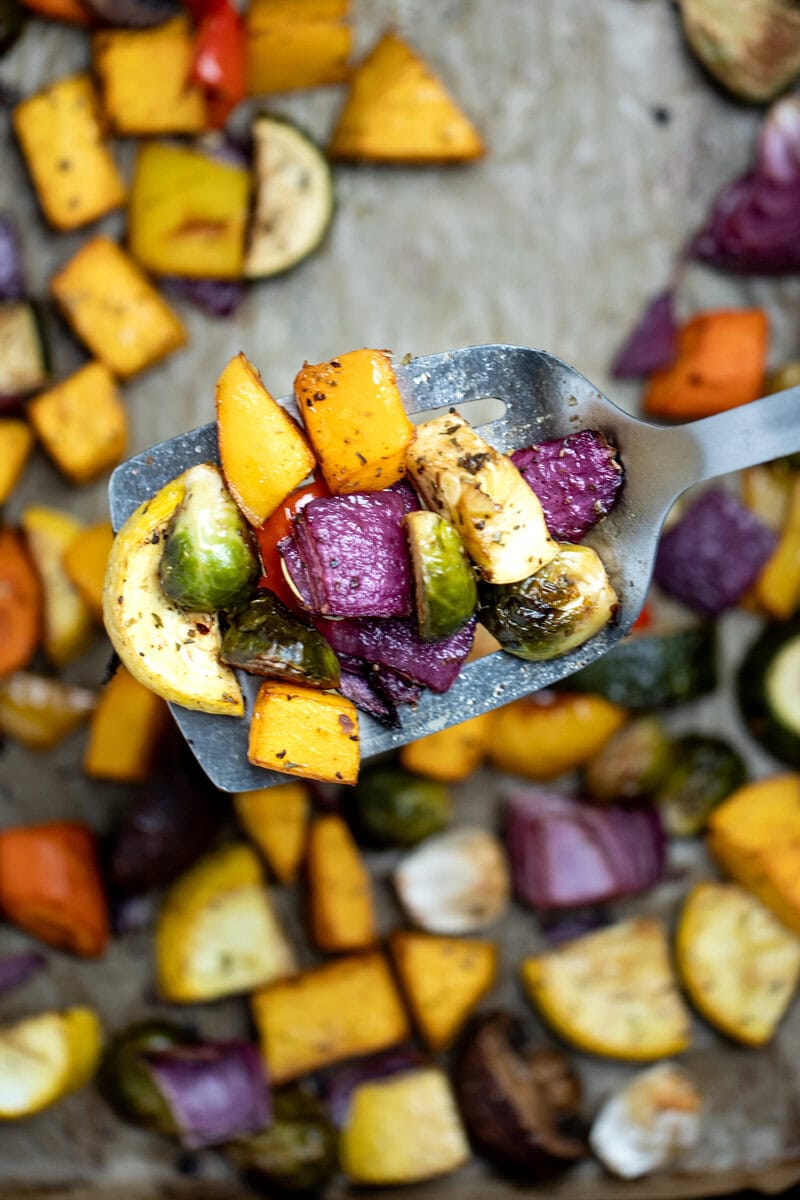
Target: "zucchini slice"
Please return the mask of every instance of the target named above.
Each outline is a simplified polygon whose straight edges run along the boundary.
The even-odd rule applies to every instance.
[[[684,703],[714,690],[717,682],[716,636],[712,623],[662,634],[638,634],[624,640],[610,652],[573,675],[564,686],[566,690],[588,692],[598,694],[625,708],[639,710]]]
[[[248,278],[270,277],[290,269],[317,249],[329,228],[334,209],[334,191],[330,166],[320,149],[294,125],[277,117],[262,114],[255,118],[252,129],[256,183],[255,198],[243,273]]]
[[[33,305],[26,302],[6,301],[0,303],[0,397],[10,397],[27,394],[36,390],[46,383],[49,375],[49,362],[38,315]]]
[[[800,766],[800,619],[786,624],[768,626],[750,648],[739,670],[737,688],[741,711],[751,733],[770,753],[783,762],[793,766]]]

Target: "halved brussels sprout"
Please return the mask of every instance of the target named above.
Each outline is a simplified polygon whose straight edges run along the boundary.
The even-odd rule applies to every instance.
[[[119,1114],[136,1124],[166,1135],[176,1135],[177,1129],[173,1116],[142,1056],[150,1052],[172,1049],[176,1046],[195,1044],[197,1040],[192,1031],[186,1027],[162,1019],[152,1019],[132,1025],[112,1039],[104,1054],[99,1075],[99,1085],[106,1099]]]
[[[220,658],[227,664],[257,675],[302,682],[325,689],[338,686],[340,673],[338,659],[327,641],[318,631],[294,614],[272,592],[264,591],[232,616],[230,625],[223,637]]]
[[[468,622],[477,605],[477,586],[474,571],[466,555],[460,535],[454,525],[436,513],[417,509],[407,514],[404,519],[415,583],[415,601],[419,633],[422,639],[428,642],[440,640],[455,633]]]
[[[386,768],[371,771],[362,777],[355,789],[352,797],[358,825],[369,838],[382,845],[411,846],[447,827],[452,817],[452,802],[449,789],[442,784],[401,770]]]
[[[603,564],[596,552],[588,546],[562,544],[557,555],[537,573],[518,583],[498,585],[484,585],[481,594],[480,619],[507,652],[530,661],[543,661],[563,655],[586,642],[608,623],[617,603],[617,597],[609,581]]]
[[[188,611],[217,611],[241,605],[251,594],[259,574],[259,564],[249,529],[225,486],[219,469],[211,463],[205,463],[189,469],[184,476],[185,495],[166,536],[159,572],[162,589],[177,606]]]
[[[295,1087],[273,1093],[273,1118],[270,1127],[254,1135],[237,1139],[226,1144],[224,1152],[231,1164],[253,1181],[286,1192],[316,1192],[326,1184],[337,1168],[337,1133],[324,1108],[312,1095]]]
[[[664,827],[669,834],[679,837],[696,836],[704,830],[711,811],[729,795],[744,784],[748,773],[742,758],[728,742],[720,738],[690,734],[676,739],[671,748],[671,761],[665,777],[655,794],[655,802],[660,812]]]
[[[644,716],[630,722],[611,738],[588,765],[585,774],[586,789],[591,799],[600,804],[614,804],[638,800],[650,796],[662,781],[670,765],[671,753],[669,738],[661,722],[654,716]]]

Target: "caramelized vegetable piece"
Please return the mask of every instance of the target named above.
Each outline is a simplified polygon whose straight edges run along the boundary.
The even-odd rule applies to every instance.
[[[103,590],[106,569],[113,542],[113,532],[110,522],[101,522],[81,530],[67,548],[63,557],[63,564],[66,575],[79,593],[96,621],[102,622]]]
[[[0,681],[0,732],[33,750],[48,750],[86,722],[96,703],[95,693],[87,689],[66,684],[54,679],[26,672],[20,671]]]
[[[117,464],[125,453],[128,431],[127,414],[113,376],[107,367],[94,361],[86,365],[52,388],[34,398],[27,407],[28,415],[44,448],[56,465],[71,482],[78,485],[90,482]]]
[[[438,514],[425,510],[416,510],[405,515],[404,523],[413,570],[416,613],[420,636],[426,641],[436,641],[454,634],[470,620],[477,604],[477,586],[474,572],[466,556],[460,536],[455,527]]]
[[[174,1137],[177,1131],[173,1115],[156,1084],[144,1058],[144,1054],[171,1049],[177,1046],[196,1044],[197,1038],[190,1028],[168,1021],[155,1018],[131,1025],[113,1038],[105,1050],[100,1069],[98,1083],[103,1096],[122,1117],[144,1127]]]
[[[690,1035],[689,1016],[679,996],[671,969],[666,931],[659,919],[639,916],[589,934],[522,962],[522,982],[530,998],[553,1029],[569,1043],[591,1053],[628,1060],[649,1060],[679,1053],[688,1047]]]
[[[377,937],[377,925],[369,873],[345,822],[336,815],[319,816],[312,824],[309,833],[306,865],[309,915],[312,939],[319,949],[330,952],[364,949],[374,944]]]
[[[599,431],[587,429],[515,451],[511,458],[541,502],[549,533],[559,541],[580,542],[586,535],[614,506],[624,482],[624,472],[615,448]]]
[[[352,32],[349,22],[350,0],[254,0],[248,7],[246,20],[247,88],[249,95],[270,94],[342,82],[347,76]]]
[[[477,1004],[494,985],[497,968],[497,948],[492,942],[436,936],[400,930],[391,936],[389,944],[397,973],[423,1041],[435,1053],[450,1045]]]
[[[185,147],[152,141],[141,145],[137,158],[129,206],[129,243],[132,255],[154,274],[174,274],[187,277],[219,279],[238,279],[242,273],[251,180],[249,168],[219,160]]]
[[[695,885],[686,900],[679,923],[676,946],[678,967],[690,999],[703,1016],[729,1037],[749,1045],[763,1045],[770,1040],[795,993],[800,975],[800,937],[784,927],[760,901],[736,885],[707,881]]]
[[[786,511],[781,524],[778,545],[755,581],[753,592],[757,605],[777,620],[787,620],[794,615],[800,604],[800,474],[793,473],[790,477]]]
[[[627,715],[624,709],[599,696],[580,693],[565,694],[543,691],[502,707],[491,714],[491,727],[488,740],[488,752],[491,763],[500,770],[538,781],[547,781],[569,771],[578,769],[593,759],[624,724]]]
[[[94,835],[84,824],[71,821],[55,821],[0,831],[0,908],[7,918],[32,936],[58,948],[65,949],[83,957],[98,957],[104,954],[109,934],[108,910],[100,876]]]
[[[121,665],[101,692],[97,706],[93,714],[83,764],[84,770],[89,777],[131,783],[142,783],[149,777],[161,739],[169,719],[167,707],[162,699],[136,681]]]
[[[236,794],[233,801],[236,814],[244,830],[263,854],[279,883],[292,883],[296,879],[305,856],[310,806],[309,790],[301,783],[288,783],[283,785]]]
[[[89,74],[78,74],[57,81],[25,100],[14,109],[13,120],[14,128],[34,184],[39,202],[48,221],[58,230],[76,229],[119,207],[125,200],[125,187],[104,138],[97,97]]]
[[[611,1094],[598,1113],[590,1134],[590,1146],[607,1170],[625,1179],[640,1178],[668,1165],[694,1146],[700,1134],[702,1097],[689,1075],[673,1063],[664,1063],[637,1074]]]
[[[61,1012],[47,1012],[27,1018],[0,1029],[0,1120],[13,1120],[29,1116],[46,1108],[69,1093],[84,1085],[93,1074],[99,1059],[102,1033],[99,1021],[92,1009],[75,1007]]]
[[[156,956],[159,987],[164,998],[172,1002],[189,1003],[250,991],[294,971],[294,955],[277,920],[255,851],[243,844],[232,844],[206,855],[171,887],[159,917],[156,938]]]
[[[188,18],[181,16],[150,29],[104,29],[92,37],[93,65],[98,78],[105,112],[114,132],[121,135],[152,135],[176,133],[199,133],[206,127],[206,105],[203,89],[189,79],[193,55],[193,34]]]
[[[250,524],[260,527],[266,520],[314,468],[314,457],[295,423],[266,390],[258,373],[242,353],[231,359],[218,379],[216,391],[216,410],[222,471],[228,488]]]
[[[40,579],[20,535],[11,528],[0,528],[0,679],[27,665],[36,650],[41,634],[43,598]]]
[[[253,712],[250,729],[248,759],[255,765],[281,772],[324,781],[354,784],[357,780],[360,754],[357,710],[351,702],[342,697],[276,681],[265,681],[259,689]]]
[[[338,659],[324,637],[312,626],[296,616],[270,591],[263,591],[232,616],[222,641],[221,656],[224,663],[254,674],[303,683],[320,688],[332,688],[338,686],[340,674]]]
[[[671,764],[672,757],[669,739],[660,721],[656,717],[644,716],[627,723],[591,757],[585,772],[584,783],[589,796],[597,804],[612,804],[636,801],[651,795],[662,781]]]
[[[337,1133],[324,1107],[316,1097],[298,1088],[288,1088],[277,1092],[273,1097],[273,1117],[269,1128],[248,1137],[235,1139],[225,1144],[224,1153],[229,1162],[255,1184],[284,1194],[319,1192],[334,1174],[337,1168]]]
[[[763,103],[782,93],[800,72],[800,13],[792,0],[722,0],[683,0],[680,11],[684,33],[692,49],[709,73],[738,98],[755,103]]]
[[[10,418],[0,421],[0,506],[6,503],[14,490],[25,468],[33,446],[33,435],[29,425],[23,420]]]
[[[73,25],[84,27],[92,26],[95,20],[94,14],[90,7],[81,0],[23,0],[24,6],[40,16]]]
[[[56,667],[64,666],[79,656],[86,648],[93,634],[93,625],[90,614],[84,602],[64,571],[63,562],[64,555],[83,527],[74,517],[57,509],[34,506],[24,510],[21,522],[32,558],[42,581],[44,601],[44,620],[43,649],[48,658]]]
[[[452,934],[467,933],[481,929],[498,920],[508,906],[510,885],[506,856],[497,838],[485,829],[463,826],[431,837],[404,858],[395,870],[393,878],[400,901],[411,920],[421,928],[433,933]]]
[[[150,283],[135,262],[115,242],[99,235],[86,243],[51,280],[51,292],[70,326],[99,361],[103,363],[118,377],[127,378],[152,365],[182,346],[186,340],[186,331],[178,316]]]
[[[360,781],[353,793],[352,802],[359,832],[378,845],[412,846],[447,826],[452,818],[452,800],[449,790],[441,784],[388,766],[370,770]]]
[[[764,382],[768,333],[767,317],[762,309],[707,311],[690,319],[680,330],[678,356],[673,366],[652,375],[645,390],[644,408],[647,415],[676,420],[690,420],[707,416],[753,401],[761,395]]]
[[[124,665],[138,682],[165,699],[187,707],[222,715],[241,716],[244,712],[244,700],[234,673],[219,661],[221,634],[216,613],[186,613],[168,600],[158,579],[164,537],[185,496],[185,476],[179,476],[138,508],[119,530],[110,555],[104,589],[104,619],[107,632]]]
[[[716,806],[745,782],[747,775],[745,763],[733,746],[723,739],[687,733],[671,744],[669,766],[653,797],[666,832],[674,836],[694,836],[704,831],[709,816]]]
[[[409,1035],[408,1023],[401,1000],[387,963],[382,954],[376,952],[338,959],[255,993],[252,999],[254,1016],[270,1076],[274,1083],[279,1084],[345,1059],[375,1052],[404,1041]]]
[[[381,490],[398,481],[405,474],[405,455],[414,437],[414,429],[405,412],[388,352],[361,348],[323,363],[304,365],[295,380],[294,391],[296,402],[326,482],[333,493]]]
[[[354,1183],[376,1185],[414,1183],[451,1173],[469,1159],[469,1148],[447,1076],[439,1069],[427,1068],[409,1071],[386,1078],[363,1083],[354,1090],[346,1124],[341,1133],[340,1158],[343,1171]]]
[[[424,61],[397,35],[386,34],[354,72],[348,97],[331,140],[329,151],[332,157],[401,163],[438,163],[466,161],[481,157],[485,149],[480,135]]]
[[[456,783],[468,778],[480,765],[488,751],[492,732],[492,715],[487,713],[472,718],[457,725],[409,743],[401,748],[400,761],[406,769],[430,779],[448,783]]]

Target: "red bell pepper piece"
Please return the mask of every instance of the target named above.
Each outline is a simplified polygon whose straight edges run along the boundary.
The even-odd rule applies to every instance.
[[[213,128],[223,127],[230,113],[245,96],[245,31],[242,19],[230,0],[184,0],[197,26],[191,78],[205,89],[208,109],[208,123]]]
[[[286,581],[281,565],[282,559],[277,547],[280,541],[291,534],[295,514],[311,500],[330,496],[330,491],[322,478],[293,491],[267,519],[262,527],[255,531],[260,550],[263,570],[260,586],[270,590],[291,609],[298,610],[299,606],[295,595]]]
[[[651,612],[647,604],[645,604],[636,620],[631,627],[631,632],[642,632],[652,625],[653,621]]]

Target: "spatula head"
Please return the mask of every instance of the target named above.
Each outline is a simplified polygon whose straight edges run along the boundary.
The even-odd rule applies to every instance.
[[[396,364],[397,382],[410,416],[425,420],[439,410],[457,406],[472,423],[503,413],[479,425],[488,442],[505,452],[587,428],[602,431],[619,450],[627,481],[614,511],[585,539],[600,553],[621,603],[616,620],[579,649],[550,661],[533,664],[500,652],[466,665],[450,690],[441,696],[425,691],[416,707],[401,707],[402,728],[389,732],[367,714],[360,714],[362,757],[367,758],[442,729],[545,687],[574,672],[610,649],[629,630],[643,604],[664,507],[663,501],[654,502],[647,426],[618,409],[578,372],[545,352],[511,346],[484,344]],[[141,503],[190,466],[219,459],[215,424],[210,424],[166,441],[125,462],[112,474],[109,491],[112,521],[116,530]],[[225,791],[246,791],[286,781],[286,776],[249,765],[247,758],[249,720],[205,714],[172,705],[173,714],[190,747],[213,782]],[[240,680],[249,713],[261,680],[241,672]],[[281,402],[297,416],[292,399]]]

